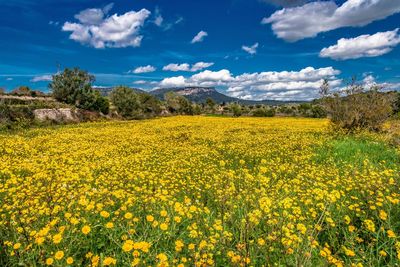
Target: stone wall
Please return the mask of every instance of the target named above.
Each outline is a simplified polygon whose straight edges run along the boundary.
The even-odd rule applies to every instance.
[[[46,121],[67,122],[78,122],[79,120],[78,112],[69,108],[62,108],[58,109],[38,109],[34,110],[35,119],[36,119],[40,121]]]

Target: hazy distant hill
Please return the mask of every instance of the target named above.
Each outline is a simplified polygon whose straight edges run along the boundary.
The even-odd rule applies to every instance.
[[[107,96],[111,93],[114,88],[115,87],[95,87],[92,89],[99,91],[103,96]],[[146,91],[136,88],[130,88],[139,93],[146,93]]]
[[[253,105],[257,104],[274,105],[279,105],[289,103],[284,101],[266,100],[259,101],[245,100],[228,96],[223,94],[219,92],[214,88],[210,87],[183,87],[181,88],[168,88],[158,89],[148,92],[160,99],[163,99],[166,92],[171,92],[171,91],[184,96],[190,100],[194,102],[199,103],[205,102],[207,98],[212,98],[215,102],[219,103],[226,102],[224,103],[237,102],[242,104]],[[295,102],[294,100],[290,102]]]
[[[228,96],[219,92],[213,87],[182,87],[180,88],[167,88],[157,89],[150,91],[146,91],[135,88],[131,88],[135,91],[141,93],[148,93],[156,97],[161,100],[164,100],[164,95],[169,92],[174,92],[180,95],[184,96],[191,101],[198,103],[203,103],[209,98],[213,99],[217,103],[226,103],[237,102],[242,104],[251,105],[261,104],[270,105],[279,105],[287,103],[296,103],[296,101],[290,101],[262,100],[263,101],[244,100]],[[101,94],[105,96],[110,94],[113,89],[112,87],[97,87],[93,89],[100,91]]]

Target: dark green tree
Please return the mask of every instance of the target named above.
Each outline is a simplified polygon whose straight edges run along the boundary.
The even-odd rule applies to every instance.
[[[115,107],[117,111],[122,117],[130,119],[139,118],[142,113],[140,99],[138,94],[132,89],[128,87],[124,86],[119,86],[114,88],[110,95],[110,99],[112,103]]]
[[[63,72],[53,75],[52,82],[48,85],[52,92],[53,97],[58,101],[72,105],[74,105],[79,108],[92,111],[98,111],[107,114],[109,110],[109,103],[107,99],[100,95],[98,91],[93,90],[92,84],[95,80],[95,77],[86,71],[76,68],[72,69],[66,68]]]

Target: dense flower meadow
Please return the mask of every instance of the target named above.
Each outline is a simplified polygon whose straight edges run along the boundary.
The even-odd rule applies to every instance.
[[[400,195],[399,166],[363,161],[362,166],[340,165],[329,159],[322,161],[315,160],[317,150],[323,148],[332,137],[327,130],[327,121],[314,119],[273,118],[267,119],[239,118],[176,117],[134,122],[112,122],[85,124],[43,129],[33,129],[24,133],[0,136],[0,261],[3,265],[42,266],[267,266],[398,266],[400,259]]]

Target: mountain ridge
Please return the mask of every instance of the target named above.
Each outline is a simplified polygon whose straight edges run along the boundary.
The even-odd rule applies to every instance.
[[[234,102],[247,105],[255,105],[259,104],[270,105],[281,105],[289,103],[301,103],[306,101],[291,101],[269,100],[246,100],[228,96],[224,94],[219,92],[213,87],[189,86],[184,87],[158,88],[150,91],[146,91],[142,89],[132,88],[134,91],[141,93],[147,93],[152,95],[161,100],[164,100],[164,95],[169,92],[173,92],[183,96],[193,102],[198,103],[204,103],[209,98],[213,99],[217,103],[230,103]],[[100,91],[101,95],[109,95],[114,87],[97,87],[93,89]]]

